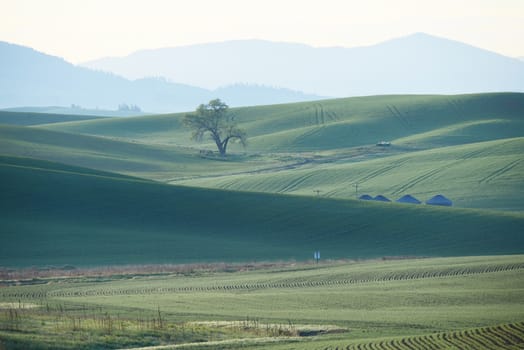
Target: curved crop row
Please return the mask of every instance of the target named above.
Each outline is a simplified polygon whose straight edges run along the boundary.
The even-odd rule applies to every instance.
[[[479,180],[479,183],[488,183],[506,173],[511,170],[518,165],[521,161],[522,160],[518,159],[516,160],[511,162],[505,166],[501,168],[496,170],[482,179]]]
[[[398,168],[408,162],[408,159],[401,159],[401,160],[389,165],[381,167],[367,174],[361,178],[359,178],[357,182],[359,183],[363,183],[374,178],[384,174],[396,168]]]
[[[284,280],[268,282],[261,282],[235,283],[222,285],[218,284],[213,285],[191,286],[137,287],[115,289],[103,288],[83,289],[72,288],[68,289],[49,290],[44,288],[27,290],[21,289],[9,290],[9,288],[0,291],[0,296],[7,298],[42,299],[49,297],[72,297],[95,296],[134,295],[199,292],[232,291],[269,289],[288,289],[360,284],[365,283],[399,281],[420,279],[450,277],[517,270],[524,269],[524,263],[515,263],[502,265],[466,267],[449,268],[444,270],[426,271],[403,271],[387,273],[383,275],[348,276],[344,279],[341,275],[334,279],[311,280],[307,279],[297,280]]]
[[[346,345],[348,346],[330,346],[323,349],[325,350],[441,350],[448,349],[471,350],[511,350],[524,348],[524,322],[516,323],[459,331],[401,338],[374,342]]]

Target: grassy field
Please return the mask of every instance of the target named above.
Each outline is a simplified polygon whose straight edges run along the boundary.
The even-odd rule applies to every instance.
[[[236,119],[247,132],[250,139],[249,150],[253,152],[291,152],[341,149],[372,144],[382,140],[401,140],[403,144],[426,148],[445,145],[451,145],[523,136],[524,124],[521,113],[524,109],[524,93],[501,93],[497,94],[487,94],[436,96],[410,95],[361,97],[269,106],[236,108],[232,110]],[[177,114],[87,121],[53,124],[45,127],[60,131],[170,143],[185,145],[191,144],[188,132],[180,125],[184,113]]]
[[[3,211],[1,257],[3,265],[155,263],[197,261],[237,261],[273,259],[307,259],[316,248],[334,258],[396,255],[437,256],[522,253],[524,171],[522,159],[524,94],[502,93],[450,96],[378,96],[270,106],[238,108],[233,110],[242,126],[247,129],[256,152],[234,153],[225,160],[201,155],[189,140],[189,131],[180,126],[182,114],[121,118],[105,118],[62,123],[40,124],[34,126],[0,125],[1,168],[0,181],[4,195],[0,204]],[[448,208],[356,201],[355,196],[362,193],[383,194],[394,199],[409,193],[424,201],[439,192],[453,199],[455,208]],[[384,149],[373,145],[380,139],[393,140],[393,146]],[[187,186],[167,186],[151,180]],[[77,170],[62,171],[66,163]],[[22,245],[23,240],[35,241],[34,245]],[[24,116],[19,115],[16,123],[23,124]],[[29,125],[35,115],[27,115]],[[456,207],[482,209],[463,210]]]
[[[522,154],[524,147],[524,138],[514,138],[501,140],[446,147],[422,151],[394,154],[376,159],[355,161],[347,155],[339,162],[340,152],[337,157],[318,158],[315,164],[308,164],[296,169],[286,169],[276,172],[256,172],[218,177],[201,177],[172,182],[185,185],[234,190],[294,194],[310,196],[318,189],[323,197],[346,198],[356,198],[355,184],[359,185],[359,195],[366,193],[373,195],[383,194],[394,200],[406,194],[411,194],[423,201],[439,193],[443,193],[454,201],[455,206],[464,207],[522,211],[524,202],[524,164]]]
[[[524,277],[524,256],[509,256],[322,263],[318,265],[306,264],[250,271],[220,272],[197,270],[189,273],[152,276],[124,275],[102,278],[90,277],[44,280],[44,284],[0,288],[0,341],[12,348],[52,348],[112,348],[154,345],[178,344],[176,348],[228,349],[243,348],[288,349],[441,349],[454,347],[465,349],[516,349],[524,344]]]
[[[55,265],[87,265],[219,261],[235,261],[309,259],[314,250],[321,250],[326,258],[363,258],[387,256],[446,256],[521,253],[524,246],[524,214],[423,206],[379,204],[361,201],[256,193],[224,191],[167,185],[146,180],[26,158],[1,157],[0,169],[2,200],[0,201],[2,242],[0,249],[0,266]]]
[[[40,124],[35,127],[0,126],[1,154],[42,159],[183,185],[234,190],[304,195],[308,196],[318,193],[325,197],[347,199],[356,197],[355,184],[359,186],[360,193],[382,194],[395,199],[409,193],[424,200],[441,193],[451,198],[457,207],[523,211],[524,171],[521,152],[524,133],[524,94],[501,93],[445,96],[377,96],[269,106],[237,108],[232,110],[240,124],[247,130],[250,140],[246,151],[238,149],[224,161],[200,155],[198,148],[212,149],[212,145],[191,143],[188,131],[181,124],[182,114],[118,118],[106,118],[62,123]],[[390,140],[394,145],[385,149],[374,145],[379,140]]]
[[[86,115],[60,114],[30,112],[20,112],[4,111],[0,110],[0,124],[15,125],[26,126],[43,124],[47,124],[79,121],[90,120],[103,119],[103,117]]]
[[[524,347],[524,255],[524,176],[524,93],[501,93],[447,96],[377,96],[233,109],[240,126],[247,130],[250,140],[248,149],[234,148],[226,159],[199,150],[213,149],[211,144],[194,144],[180,122],[184,114],[113,118],[0,113],[0,349],[111,349],[155,346],[159,349],[343,349],[354,350],[520,349]],[[454,208],[356,200],[361,193],[382,194],[394,199],[409,193],[424,201],[439,192],[454,200]],[[314,250],[322,252],[321,264],[311,262]],[[376,147],[381,140],[393,142],[391,147]]]
[[[34,158],[112,172],[116,172],[139,177],[164,181],[175,178],[190,178],[204,174],[211,176],[216,174],[221,175],[248,171],[268,167],[281,166],[291,162],[287,160],[272,159],[258,156],[233,158],[226,161],[203,158],[194,149],[160,144],[146,144],[124,139],[111,139],[93,136],[66,133],[36,128],[32,128],[9,125],[0,125],[0,154],[12,156]]]

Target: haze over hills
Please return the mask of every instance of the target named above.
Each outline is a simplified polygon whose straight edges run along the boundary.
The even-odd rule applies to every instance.
[[[232,106],[253,105],[269,103],[283,103],[318,99],[319,96],[307,95],[296,91],[253,85],[238,85],[226,87],[213,91],[182,84],[174,83],[162,78],[145,78],[131,81],[116,75],[79,67],[67,62],[60,58],[44,54],[26,47],[0,42],[0,56],[2,60],[0,67],[0,108],[27,106],[68,106],[75,105],[88,108],[115,109],[120,104],[138,105],[142,110],[150,112],[170,112],[194,110],[198,105],[214,98],[223,98]]]
[[[132,109],[125,110],[119,109],[115,110],[103,109],[89,109],[74,105],[68,106],[30,106],[26,107],[22,106],[2,109],[2,111],[8,112],[21,113],[49,114],[56,115],[96,116],[107,117],[121,117],[145,115],[145,113],[140,110],[130,110]]]
[[[77,106],[92,110],[101,109],[115,110],[119,104],[138,105],[143,111],[163,113],[194,110],[197,105],[219,97],[232,106],[262,105],[316,100],[324,96],[344,96],[411,93],[435,93],[439,94],[500,91],[524,91],[524,62],[454,41],[419,33],[409,36],[384,42],[373,46],[352,48],[315,48],[302,44],[280,43],[257,40],[232,41],[180,47],[139,51],[123,58],[107,58],[85,63],[83,67],[73,65],[60,58],[47,55],[26,47],[0,42],[0,54],[2,58],[0,69],[0,108],[18,107]]]
[[[412,93],[427,93],[444,94],[505,91],[524,91],[524,62],[459,42],[420,33],[384,42],[372,46],[351,48],[334,47],[328,48],[316,48],[302,44],[273,42],[258,40],[245,40],[138,51],[125,57],[105,58],[84,63],[84,66],[111,72],[133,79],[151,76],[162,76],[178,82],[208,88],[212,88],[242,82],[284,87],[324,96],[342,97],[364,95]]]

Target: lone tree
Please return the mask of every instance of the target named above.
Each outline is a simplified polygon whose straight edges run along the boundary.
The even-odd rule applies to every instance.
[[[211,138],[215,143],[221,156],[225,156],[228,144],[231,140],[232,142],[239,141],[244,147],[247,142],[246,132],[242,129],[238,128],[233,115],[229,114],[229,106],[219,99],[215,99],[206,104],[201,104],[193,114],[187,114],[184,118],[184,124],[193,130],[192,139],[202,141],[205,134],[209,134]]]

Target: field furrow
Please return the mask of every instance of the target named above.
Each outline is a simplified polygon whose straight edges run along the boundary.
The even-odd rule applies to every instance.
[[[468,330],[460,332],[454,332],[437,334],[436,337],[413,337],[401,339],[399,350],[416,349],[447,349],[447,348],[468,350],[475,349],[481,350],[486,349],[510,349],[519,348],[524,344],[516,328],[510,328],[511,325],[498,326],[481,328],[473,330]],[[413,341],[423,339],[425,343],[425,345]],[[514,332],[505,332],[504,329],[513,329]],[[516,325],[523,325],[521,323]]]
[[[315,175],[317,175],[313,172],[310,173],[305,175],[294,179],[284,187],[277,192],[280,193],[284,193],[292,191],[295,189],[307,180]]]
[[[493,338],[495,338],[500,342],[503,344],[507,345],[511,345],[513,342],[513,341],[508,335],[503,332],[501,327],[499,326],[491,329],[491,333],[493,336]]]
[[[405,184],[393,192],[394,196],[395,195],[405,192],[420,183],[424,181],[428,180],[439,173],[445,169],[443,168],[437,168],[423,174],[415,177],[411,179]]]
[[[371,172],[358,179],[356,182],[360,184],[364,183],[367,181],[377,177],[386,173],[405,164],[408,160],[404,159],[389,165],[382,167]]]
[[[520,349],[524,348],[524,323],[520,322],[489,327],[478,328],[461,331],[456,331],[392,339],[388,340],[379,340],[371,342],[353,343],[342,347],[347,350],[443,350],[447,349],[466,350],[507,350]],[[337,347],[326,347],[324,349],[334,349]]]
[[[396,118],[399,123],[404,129],[408,130],[410,129],[410,125],[408,122],[402,115],[395,106],[389,106],[388,104],[387,108],[392,115]]]
[[[486,349],[492,349],[494,350],[499,349],[499,344],[493,340],[489,334],[486,334],[486,331],[481,329],[476,329],[474,332],[474,336],[478,339],[482,345],[481,346]]]
[[[467,330],[463,332],[462,333],[462,334],[464,338],[472,348],[487,348],[485,344],[479,337],[474,335],[471,330]]]
[[[524,343],[524,324],[509,324],[504,326],[504,328],[508,334],[510,334],[514,337],[517,342]]]
[[[428,341],[427,337],[417,337],[413,339],[417,349],[437,350],[439,350],[438,349],[437,345],[433,344],[432,342]]]
[[[479,179],[479,183],[488,183],[507,172],[512,170],[515,167],[521,162],[521,158],[511,162],[505,166],[491,173],[485,177],[480,180]]]
[[[135,295],[169,294],[174,293],[209,292],[221,291],[226,292],[251,291],[269,289],[294,289],[361,284],[394,281],[404,281],[462,276],[510,271],[516,271],[524,269],[524,263],[513,263],[499,266],[476,266],[465,268],[460,267],[434,271],[411,271],[390,273],[357,277],[317,279],[271,281],[265,283],[255,282],[223,284],[212,283],[200,285],[172,286],[157,288],[139,288],[133,287],[118,289],[98,287],[94,289],[72,288],[51,290],[45,287],[40,290],[22,288],[14,290],[8,288],[0,289],[0,297],[14,299],[43,299],[49,297],[73,297],[96,296]]]

